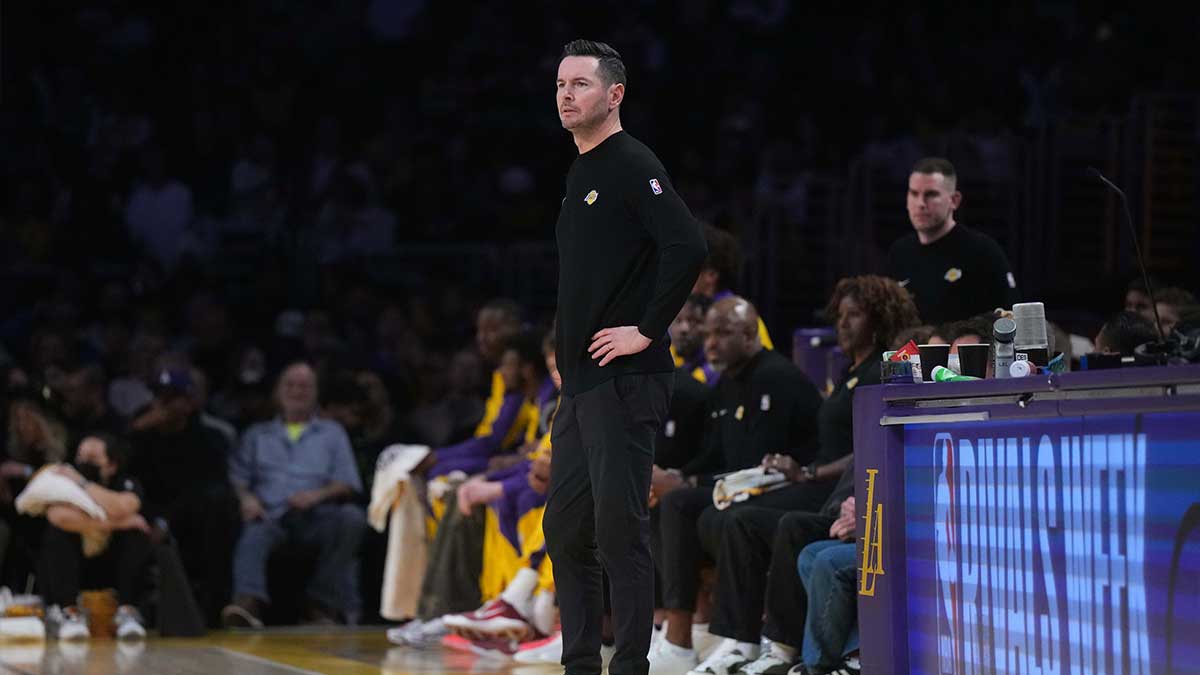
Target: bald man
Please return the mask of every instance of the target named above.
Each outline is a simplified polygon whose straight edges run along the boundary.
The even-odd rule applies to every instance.
[[[736,295],[715,303],[706,316],[705,350],[709,362],[722,373],[709,404],[710,421],[700,455],[676,473],[656,472],[654,491],[659,500],[662,553],[657,563],[663,580],[663,602],[668,614],[667,635],[650,658],[652,673],[679,674],[698,665],[691,641],[691,620],[699,587],[699,572],[706,551],[716,551],[720,541],[721,521],[731,512],[713,508],[712,491],[715,476],[760,465],[766,455],[781,454],[804,466],[816,458],[816,415],[822,399],[813,383],[785,357],[763,347],[758,332],[758,312],[752,304]],[[777,493],[766,493],[747,502],[762,505],[774,502]],[[826,495],[816,496],[812,509],[819,507]]]
[[[362,492],[362,485],[348,435],[339,423],[317,416],[318,386],[316,374],[308,364],[296,363],[286,368],[277,382],[276,397],[281,416],[269,422],[252,425],[244,434],[240,447],[230,460],[230,479],[239,497],[243,526],[234,554],[234,601],[222,611],[223,622],[230,627],[262,628],[262,612],[268,602],[266,570],[270,553],[289,540],[317,549],[317,567],[305,593],[309,602],[306,619],[323,625],[360,610],[356,579],[359,543],[366,526],[365,511],[350,499]]]

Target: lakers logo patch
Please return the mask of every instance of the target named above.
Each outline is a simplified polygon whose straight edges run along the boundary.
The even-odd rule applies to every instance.
[[[963,274],[962,270],[959,268],[951,268],[947,270],[944,276],[944,279],[949,282],[952,283],[956,282],[962,278]]]
[[[598,198],[598,192],[595,190],[591,190],[584,199],[584,202],[589,206],[595,203]]]

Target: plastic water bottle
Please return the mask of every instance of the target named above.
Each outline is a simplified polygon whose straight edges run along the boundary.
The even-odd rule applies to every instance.
[[[1013,343],[1017,329],[1016,322],[1007,318],[1000,318],[995,321],[993,325],[994,355],[994,377],[999,378],[1010,378],[1010,368],[1015,356],[1015,348]]]

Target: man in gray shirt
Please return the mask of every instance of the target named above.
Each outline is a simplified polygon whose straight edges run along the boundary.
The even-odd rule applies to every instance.
[[[261,628],[263,605],[268,602],[266,568],[270,553],[288,540],[317,548],[317,568],[306,592],[310,602],[308,620],[329,623],[339,611],[348,613],[360,610],[356,576],[358,546],[366,526],[365,511],[347,500],[363,490],[348,436],[339,423],[317,417],[318,392],[316,374],[308,364],[296,363],[285,369],[275,390],[281,416],[248,428],[230,462],[230,479],[238,494],[244,526],[234,554],[234,601],[221,613],[226,626]]]

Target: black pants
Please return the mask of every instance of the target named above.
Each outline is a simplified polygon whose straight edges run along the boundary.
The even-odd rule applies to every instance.
[[[84,558],[80,535],[49,525],[43,534],[40,551],[38,580],[46,605],[68,606],[77,604],[77,597],[83,588],[115,588],[120,603],[137,605],[141,602],[153,550],[148,536],[139,530],[114,531],[104,552],[94,558]]]
[[[601,671],[601,628],[604,609],[602,571],[607,572],[610,582],[616,652],[609,669],[613,675],[646,675],[649,666],[647,658],[653,623],[654,576],[650,550],[648,499],[656,433],[666,416],[673,384],[673,373],[645,375],[621,375],[577,396],[562,396],[554,426],[551,477],[543,527],[554,569],[564,641],[562,662],[568,675],[598,675]]]
[[[748,508],[768,508],[782,510],[815,511],[821,507],[833,487],[829,482],[790,485],[734,505],[723,511],[717,510],[712,501],[712,488],[693,488],[676,490],[663,498],[660,504],[660,516],[662,543],[663,604],[665,609],[694,611],[696,597],[699,587],[701,565],[705,560],[718,560],[724,529],[735,513]],[[718,572],[718,585],[726,583],[726,578]]]
[[[799,649],[802,645],[807,603],[807,596],[798,576],[797,562],[800,552],[808,544],[827,539],[835,518],[817,513],[789,511],[749,506],[732,511],[724,529],[718,562],[719,579],[714,614],[709,630],[712,634],[752,643],[759,643],[760,633],[770,639]],[[766,614],[765,626],[763,622],[764,609]]]

